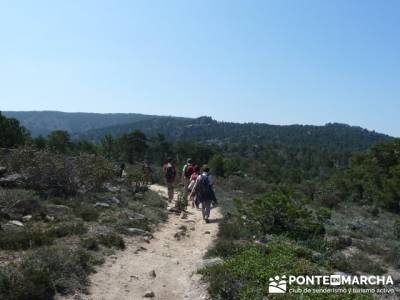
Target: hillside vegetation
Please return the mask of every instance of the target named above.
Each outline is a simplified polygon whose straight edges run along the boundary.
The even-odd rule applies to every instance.
[[[4,111],[3,114],[10,118],[14,118],[20,121],[21,125],[28,129],[35,138],[40,135],[47,136],[51,131],[58,130],[64,130],[73,133],[83,132],[88,130],[120,124],[135,122],[153,117],[149,115],[130,113],[101,114],[93,113],[68,113],[56,111]]]
[[[0,137],[7,137],[7,143],[0,146],[15,148],[5,150],[1,157],[3,187],[0,191],[1,209],[1,226],[10,229],[22,222],[24,229],[15,234],[11,231],[2,231],[0,238],[0,245],[3,269],[0,278],[0,290],[4,299],[46,299],[57,293],[70,293],[74,290],[86,291],[88,276],[97,260],[107,254],[109,248],[123,248],[123,235],[129,233],[126,228],[133,227],[150,232],[156,224],[164,219],[164,202],[152,193],[141,190],[146,181],[161,181],[160,165],[168,157],[173,157],[180,169],[189,156],[199,165],[208,163],[216,177],[216,193],[225,216],[219,225],[218,241],[206,255],[222,259],[222,263],[204,268],[200,271],[209,284],[209,292],[213,299],[264,299],[268,292],[267,285],[269,277],[284,274],[351,274],[392,275],[398,288],[400,280],[400,261],[398,257],[400,242],[399,192],[400,188],[400,140],[345,125],[333,124],[325,126],[274,127],[268,134],[281,133],[270,139],[256,137],[271,125],[218,123],[208,118],[197,119],[198,128],[216,127],[214,136],[231,136],[230,142],[209,143],[207,129],[203,141],[200,132],[196,141],[166,137],[162,127],[147,134],[146,128],[117,135],[106,134],[97,142],[85,140],[73,140],[68,132],[59,130],[51,132],[47,137],[32,137],[15,121],[1,116]],[[309,295],[303,299],[373,299],[372,295]],[[36,200],[32,211],[10,211],[18,200]],[[69,219],[59,219],[50,213],[54,205],[67,206]],[[129,179],[116,179],[116,170],[122,161],[129,166]],[[65,256],[65,251],[69,252],[68,261],[59,274],[59,257]],[[95,234],[89,228],[100,228],[110,233],[111,237]],[[181,127],[175,127],[174,118],[165,118],[176,132],[186,131]],[[144,162],[151,166],[153,173],[145,179]],[[29,295],[30,290],[37,292],[33,298],[16,292],[23,291]],[[72,239],[76,248],[67,247]],[[30,282],[39,288],[34,290]],[[70,285],[65,282],[79,283]]]
[[[146,136],[154,138],[161,133],[169,142],[181,140],[194,142],[221,145],[253,145],[257,147],[263,145],[306,146],[315,146],[324,148],[330,151],[357,151],[364,150],[378,142],[390,139],[389,136],[349,125],[333,123],[322,126],[300,125],[281,126],[258,123],[246,123],[218,122],[209,117],[191,118],[155,116],[135,114],[103,114],[81,113],[43,112],[5,112],[6,116],[17,118],[31,133],[34,138],[40,135],[45,136],[53,130],[60,130],[67,131],[74,140],[84,140],[99,142],[105,135],[110,135],[116,138],[136,130],[141,130]]]

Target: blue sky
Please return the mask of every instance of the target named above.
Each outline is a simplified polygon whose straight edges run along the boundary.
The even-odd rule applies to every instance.
[[[400,137],[400,124],[398,116],[400,109],[400,1],[334,0],[267,0],[151,1],[102,1],[98,0],[40,1],[0,0],[0,110],[51,110],[97,112],[134,112],[166,115],[191,116],[210,115],[219,120],[246,122],[253,121],[275,124],[324,124],[328,122],[344,122]]]

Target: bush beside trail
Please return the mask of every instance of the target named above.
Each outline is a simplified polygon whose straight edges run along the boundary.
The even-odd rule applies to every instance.
[[[87,291],[88,277],[93,271],[96,265],[104,262],[104,257],[125,248],[125,234],[129,228],[137,228],[152,231],[158,223],[166,220],[165,202],[159,195],[146,189],[146,185],[140,173],[122,178],[116,178],[117,171],[114,164],[101,156],[83,153],[73,157],[46,150],[35,150],[31,148],[18,148],[1,157],[1,165],[6,167],[6,174],[21,174],[22,178],[17,187],[0,187],[0,256],[2,257],[0,275],[0,299],[18,300],[52,299],[56,293],[67,294]]]

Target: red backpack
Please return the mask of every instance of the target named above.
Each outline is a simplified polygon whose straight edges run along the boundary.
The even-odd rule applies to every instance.
[[[193,165],[189,164],[190,165],[186,165],[184,175],[186,178],[190,178],[191,176],[194,172],[194,170]]]

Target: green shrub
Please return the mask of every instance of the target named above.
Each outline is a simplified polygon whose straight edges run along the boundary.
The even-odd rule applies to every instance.
[[[13,151],[11,157],[7,161],[8,168],[12,171],[22,173],[26,176],[25,183],[28,187],[38,191],[60,195],[75,195],[81,190],[89,191],[94,190],[98,190],[103,186],[104,182],[110,179],[114,176],[114,168],[111,163],[101,156],[85,154],[80,154],[73,158],[68,158],[64,155],[44,150],[38,151],[28,148],[23,148]]]
[[[99,243],[109,248],[116,247],[114,248],[121,249],[125,249],[126,246],[125,245],[124,239],[119,235],[115,233],[110,233],[108,234],[103,234],[98,236],[98,239]]]
[[[0,249],[13,250],[24,250],[52,244],[54,239],[72,235],[78,235],[83,234],[87,231],[87,227],[83,223],[67,223],[56,225],[48,229],[38,228],[25,228],[18,231],[14,231],[10,232],[6,231],[0,231]]]
[[[0,249],[11,250],[24,250],[45,245],[49,245],[53,243],[54,237],[47,234],[44,230],[38,229],[22,229],[24,230],[14,232],[0,231]]]
[[[83,222],[79,222],[77,223],[63,223],[59,225],[57,225],[51,228],[47,231],[47,234],[52,237],[59,238],[72,235],[79,235],[83,234],[87,232],[87,228]]]
[[[331,218],[332,213],[331,209],[324,207],[322,207],[318,209],[317,213],[317,217],[319,221],[324,222],[325,222]]]
[[[75,209],[77,216],[81,217],[84,221],[90,222],[97,221],[100,215],[100,214],[97,209],[96,209],[92,206],[84,206],[77,209]]]
[[[238,208],[238,212],[242,215],[243,226],[246,226],[253,234],[263,236],[268,233],[277,234],[286,234],[292,238],[302,240],[311,238],[325,234],[325,230],[323,224],[318,220],[313,211],[304,207],[301,202],[294,201],[286,195],[281,192],[273,192],[253,200],[241,201],[236,199],[236,204]]]
[[[331,262],[332,266],[337,269],[344,272],[352,274],[357,274],[357,272],[360,272],[372,275],[378,275],[383,274],[387,271],[381,267],[381,263],[376,262],[370,259],[366,254],[359,252],[350,256],[346,256],[341,254],[337,254],[331,257]]]
[[[394,224],[393,232],[395,237],[400,240],[400,222],[398,219]]]
[[[278,275],[288,274],[293,275],[319,274],[319,268],[310,260],[311,255],[309,250],[298,246],[289,240],[277,239],[265,245],[261,245],[249,244],[238,249],[237,253],[227,258],[224,263],[207,268],[201,271],[210,282],[209,291],[213,299],[262,299],[267,293],[269,278]]]
[[[31,253],[22,261],[20,265],[11,265],[0,272],[0,299],[33,300],[52,299],[56,291],[63,294],[67,293],[71,293],[77,290],[85,291],[88,284],[88,276],[93,270],[93,265],[98,263],[91,254],[80,248],[73,248],[57,246],[52,246],[39,249]]]
[[[81,242],[81,246],[84,248],[88,250],[97,251],[99,250],[99,244],[97,238],[93,237],[88,237],[90,238],[82,239]]]
[[[209,250],[206,255],[208,257],[228,257],[233,255],[237,253],[243,243],[231,241],[232,240],[218,239],[212,249]]]

